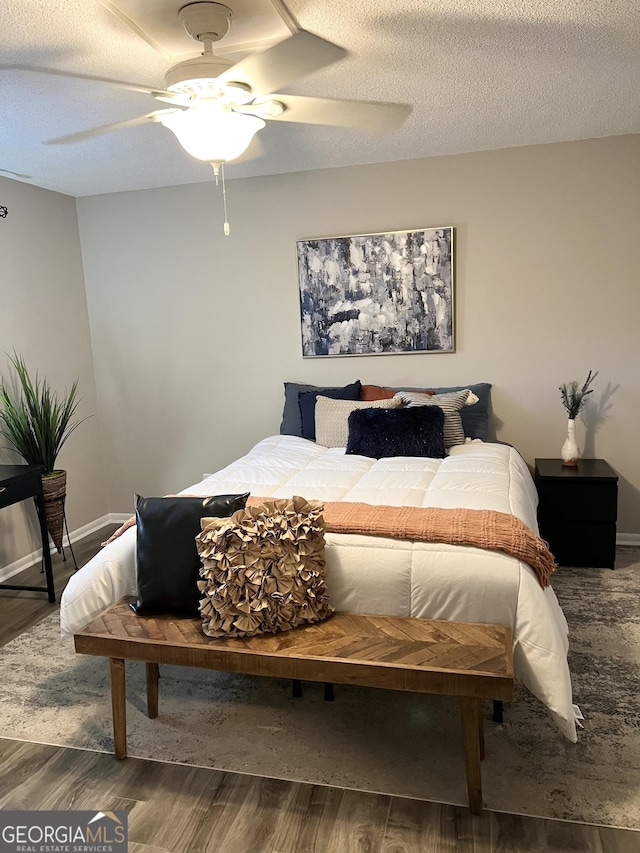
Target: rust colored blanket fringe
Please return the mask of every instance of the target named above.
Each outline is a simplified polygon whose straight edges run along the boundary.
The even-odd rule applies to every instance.
[[[323,502],[324,508],[323,514],[326,532],[359,534],[420,541],[439,542],[456,545],[465,545],[503,552],[528,564],[534,571],[543,589],[549,586],[549,579],[556,566],[555,561],[543,540],[536,536],[521,520],[510,514],[487,510],[378,506],[354,502]],[[269,499],[250,496],[248,505],[256,505]]]

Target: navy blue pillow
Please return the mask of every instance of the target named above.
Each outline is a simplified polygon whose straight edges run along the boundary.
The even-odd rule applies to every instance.
[[[299,394],[299,406],[301,415],[302,427],[302,437],[315,442],[315,410],[317,397],[320,395],[328,397],[332,399],[349,400],[359,400],[361,392],[361,384],[359,380],[352,384],[339,388],[319,389],[312,391],[304,392]]]
[[[337,390],[336,386],[323,387],[314,385],[290,382],[284,382],[284,388],[285,400],[280,428],[280,434],[291,435],[301,437],[303,436],[301,415],[299,399],[300,394],[304,392],[316,391],[324,395],[329,391]]]
[[[437,406],[417,406],[394,409],[368,408],[357,410],[350,414],[348,420],[348,436],[346,453],[359,455],[377,459],[397,456],[416,457],[443,458],[447,455],[444,440],[444,412]]]

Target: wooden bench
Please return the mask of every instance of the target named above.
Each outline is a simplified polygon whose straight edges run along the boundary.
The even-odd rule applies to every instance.
[[[125,659],[146,662],[148,716],[154,719],[158,713],[158,664],[170,664],[290,679],[336,683],[456,696],[460,699],[469,805],[474,814],[482,811],[481,769],[484,747],[481,699],[511,700],[513,688],[511,628],[505,626],[345,613],[338,613],[322,622],[278,634],[247,638],[212,639],[202,633],[201,620],[166,617],[139,617],[132,611],[126,599],[110,607],[73,636],[77,653],[109,657],[110,665],[114,745],[116,758],[126,758],[126,732]]]

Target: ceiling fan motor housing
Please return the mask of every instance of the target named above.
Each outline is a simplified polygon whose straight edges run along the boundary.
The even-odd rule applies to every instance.
[[[222,58],[205,55],[186,60],[171,67],[165,74],[166,89],[173,91],[186,81],[200,81],[213,80],[232,66],[233,62]]]

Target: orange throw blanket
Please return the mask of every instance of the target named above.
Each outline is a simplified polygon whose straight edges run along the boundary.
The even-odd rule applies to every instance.
[[[503,552],[528,564],[534,571],[542,588],[549,586],[549,580],[556,567],[555,560],[544,541],[534,534],[521,520],[510,514],[487,510],[378,506],[363,503],[339,502],[322,502],[325,527],[326,532],[357,534],[470,546]],[[247,505],[257,505],[269,499],[250,496]]]
[[[509,514],[487,510],[378,506],[354,502],[322,502],[325,530],[329,532],[359,534],[420,541],[427,541],[470,546],[503,552],[528,564],[534,571],[542,588],[548,588],[550,576],[556,569],[555,561],[545,542],[534,534],[521,520]],[[103,545],[108,544],[136,523],[135,515],[122,525]],[[250,496],[246,504],[255,506],[272,499]]]

